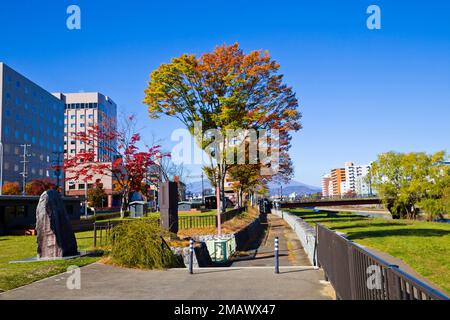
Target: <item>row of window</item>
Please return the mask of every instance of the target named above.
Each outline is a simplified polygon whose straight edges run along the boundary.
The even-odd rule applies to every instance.
[[[76,115],[70,115],[70,119],[72,120],[76,119]],[[88,119],[93,119],[94,115],[93,114],[89,114],[88,117]],[[80,119],[84,119],[85,117],[84,113],[83,115],[82,113],[79,117]],[[67,115],[64,115],[64,119],[67,120],[68,116],[67,118]]]
[[[45,101],[44,95],[40,95],[40,99],[35,99],[34,101],[45,104],[47,106],[51,106],[51,108],[47,108],[39,110],[41,112],[48,112],[57,111],[59,106],[60,106],[57,102],[53,101],[52,102],[53,98],[50,98]],[[29,108],[33,111],[37,112],[37,110],[34,106],[30,105],[27,102],[23,105],[27,108]],[[22,100],[20,96],[16,96],[15,100],[15,104],[18,105],[22,104]],[[6,100],[8,103],[11,99],[11,95],[12,96],[10,92],[6,92],[5,95]],[[34,92],[32,96],[37,97],[36,92]],[[25,92],[27,94],[29,93],[26,89]],[[51,97],[53,96],[48,96]]]
[[[85,184],[83,183],[79,183],[78,185],[74,183],[69,183],[69,190],[85,190]],[[87,185],[88,190],[93,188],[93,184],[89,183]]]
[[[5,162],[4,165],[4,170],[13,170],[14,172],[18,172],[23,170],[22,169],[24,168],[17,164],[10,164],[9,162]],[[45,175],[44,174],[44,169],[39,169],[32,167],[30,171],[32,175],[38,174],[41,176]],[[46,177],[54,176],[54,174],[53,172],[49,170],[45,170],[45,173]]]
[[[98,108],[98,104],[96,103],[70,103],[72,104],[67,104],[65,105],[65,109],[94,109]]]
[[[83,122],[82,122],[78,124],[80,128],[84,128],[85,127],[85,123]],[[71,123],[70,126],[70,128],[76,128],[76,124],[75,123]],[[88,127],[92,127],[94,124],[91,122],[90,121],[87,125]]]

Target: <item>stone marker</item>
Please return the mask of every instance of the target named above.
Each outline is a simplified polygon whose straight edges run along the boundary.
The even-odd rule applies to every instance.
[[[60,194],[55,190],[46,190],[40,197],[36,212],[36,220],[37,242],[38,245],[37,252],[39,259],[65,257],[78,255],[76,239],[70,223],[70,220],[68,216]]]

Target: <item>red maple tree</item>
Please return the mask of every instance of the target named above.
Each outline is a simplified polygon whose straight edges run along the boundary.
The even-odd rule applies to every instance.
[[[142,149],[138,146],[140,143],[141,137],[139,133],[135,132],[135,116],[130,116],[123,121],[122,127],[118,129],[115,123],[104,117],[102,122],[91,126],[84,132],[78,132],[72,135],[71,139],[82,142],[85,148],[73,155],[68,155],[64,162],[64,168],[66,172],[66,180],[81,180],[87,182],[94,179],[94,176],[111,176],[117,185],[115,190],[120,192],[122,200],[121,213],[122,218],[128,206],[131,192],[140,191],[142,183],[146,177],[149,167],[156,165],[155,161],[157,157],[170,155],[161,153],[159,144],[151,147],[145,145]]]

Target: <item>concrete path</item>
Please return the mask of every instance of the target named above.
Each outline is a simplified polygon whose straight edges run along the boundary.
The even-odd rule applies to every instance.
[[[268,228],[266,234],[259,247],[247,252],[241,252],[231,266],[238,267],[263,266],[274,266],[274,244],[275,236],[279,238],[279,257],[280,266],[310,266],[310,263],[304,250],[294,231],[290,227],[283,219],[270,213],[268,216]]]
[[[0,294],[0,300],[9,299],[82,299],[88,300],[99,299],[161,299],[165,300],[176,299],[198,300],[227,299],[233,300],[246,299],[332,299],[333,292],[329,284],[322,281],[323,277],[322,271],[309,267],[302,268],[294,267],[282,267],[279,274],[274,274],[273,268],[258,267],[250,268],[207,268],[195,269],[195,274],[191,275],[184,269],[172,269],[165,271],[148,271],[115,267],[97,263],[80,268],[81,282],[81,289],[68,289],[66,284],[69,274],[65,273],[39,281],[29,285]]]

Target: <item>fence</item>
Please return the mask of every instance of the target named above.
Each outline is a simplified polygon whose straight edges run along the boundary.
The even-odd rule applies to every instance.
[[[217,215],[187,215],[183,216],[178,216],[179,222],[179,229],[199,228],[210,227],[217,227],[218,222],[217,221]],[[244,208],[238,208],[226,212],[221,214],[221,223],[223,223],[230,220],[243,212]]]
[[[95,247],[109,244],[109,240],[110,242],[112,238],[112,228],[122,222],[118,221],[109,221],[105,222],[94,222],[93,225],[94,226],[93,231],[93,247]]]
[[[390,264],[369,252],[360,246],[331,230],[317,223],[317,255],[319,266],[323,268],[326,278],[330,281],[334,288],[338,299],[359,300],[449,300],[447,296],[424,283],[407,273],[403,271],[397,266]]]

